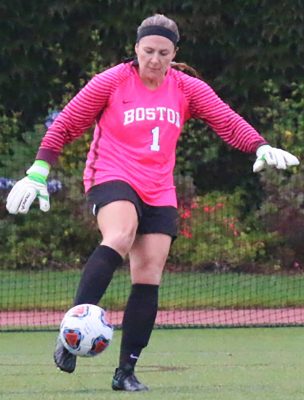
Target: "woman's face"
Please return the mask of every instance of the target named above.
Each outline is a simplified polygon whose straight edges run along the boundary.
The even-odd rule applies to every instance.
[[[174,45],[172,41],[162,36],[154,35],[150,35],[142,38],[135,46],[135,51],[138,59],[139,67],[139,72],[140,76],[143,81],[147,81],[154,82],[160,84],[162,81],[169,67],[171,61],[174,59],[176,52]]]

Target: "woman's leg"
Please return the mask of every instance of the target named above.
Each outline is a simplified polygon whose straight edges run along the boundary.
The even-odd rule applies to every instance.
[[[75,305],[84,303],[97,304],[106,290],[111,280],[116,269],[122,262],[124,257],[130,249],[134,241],[138,224],[137,212],[132,202],[126,201],[115,201],[101,208],[98,213],[97,218],[98,226],[103,238],[102,242],[94,251],[85,265],[74,302]],[[59,337],[54,354],[54,361],[58,368],[66,372],[71,373],[75,370],[76,364],[76,356],[68,352],[63,345]]]
[[[105,292],[108,286],[111,281],[116,268],[122,264],[124,258],[129,251],[134,241],[138,223],[137,213],[134,204],[128,201],[115,201],[101,208],[98,213],[97,218],[98,227],[102,235],[102,242],[95,250],[90,257],[84,268],[83,274],[79,285],[74,303],[75,305],[84,303],[97,304]]]
[[[124,376],[133,373],[136,363],[143,348],[147,346],[151,335],[157,314],[158,302],[158,290],[166,260],[168,255],[172,239],[167,235],[157,233],[153,234],[138,235],[129,253],[130,261],[132,288],[126,307],[123,320],[123,329],[119,365],[113,380],[113,390],[118,388],[120,375]],[[132,382],[130,388],[120,388],[123,390],[148,390],[145,386],[136,381],[132,388]],[[128,384],[128,380],[124,384]]]

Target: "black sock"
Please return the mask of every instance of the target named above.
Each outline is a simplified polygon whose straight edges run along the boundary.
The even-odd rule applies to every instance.
[[[158,305],[158,285],[140,284],[133,284],[131,292],[126,307],[122,324],[122,329],[123,329],[120,353],[119,368],[125,368],[131,366],[134,368],[137,361],[143,348],[147,346],[152,332],[157,313]]]
[[[85,266],[79,285],[76,296],[74,301],[74,305],[85,304],[83,303],[97,304],[106,290],[113,276],[113,274],[117,267],[121,265],[123,261],[123,259],[118,252],[108,246],[100,245],[94,251],[89,258]]]

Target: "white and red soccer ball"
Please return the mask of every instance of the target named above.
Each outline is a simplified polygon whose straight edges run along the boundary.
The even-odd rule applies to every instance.
[[[104,310],[98,306],[90,304],[81,304],[69,309],[64,316],[60,326],[60,337],[65,348],[71,353],[77,356],[92,357],[102,353],[109,345],[113,336],[113,326],[107,322]]]

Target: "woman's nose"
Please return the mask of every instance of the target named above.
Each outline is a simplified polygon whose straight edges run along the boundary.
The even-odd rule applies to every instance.
[[[152,56],[151,61],[154,63],[158,63],[159,61],[159,57],[157,53],[154,53]]]

